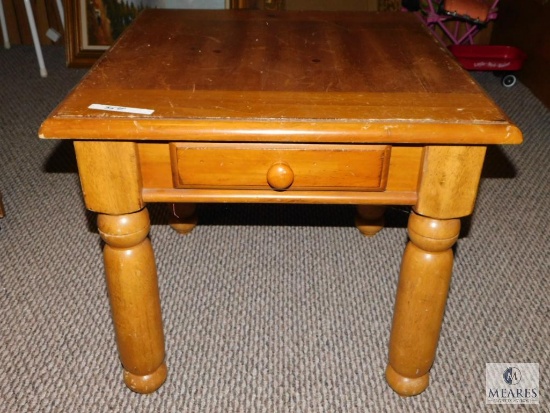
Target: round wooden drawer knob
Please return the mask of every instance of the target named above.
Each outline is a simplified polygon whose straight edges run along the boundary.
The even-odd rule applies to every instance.
[[[288,164],[284,163],[274,163],[269,169],[267,173],[267,182],[273,189],[278,190],[283,190],[289,188],[292,184],[294,180],[294,174],[291,168]]]

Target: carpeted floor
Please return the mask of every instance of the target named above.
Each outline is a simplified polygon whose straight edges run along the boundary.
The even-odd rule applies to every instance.
[[[8,215],[0,223],[0,412],[425,412],[548,411],[550,357],[549,250],[550,114],[522,84],[506,90],[491,73],[479,73],[474,76],[522,129],[526,140],[522,146],[490,148],[474,218],[466,221],[457,247],[454,275],[430,389],[415,398],[401,399],[386,384],[384,378],[390,325],[401,254],[406,242],[406,209],[391,209],[388,214],[388,227],[373,239],[363,238],[353,226],[353,208],[338,206],[208,205],[200,207],[201,225],[188,237],[179,236],[167,226],[163,207],[153,205],[151,238],[156,251],[167,346],[168,381],[156,394],[145,396],[134,394],[123,385],[113,334],[94,214],[84,211],[71,144],[37,139],[37,131],[41,122],[85,72],[65,68],[63,48],[44,47],[49,78],[40,79],[32,46],[16,46],[9,50],[0,49],[0,187]],[[484,405],[486,362],[540,362],[541,407]]]

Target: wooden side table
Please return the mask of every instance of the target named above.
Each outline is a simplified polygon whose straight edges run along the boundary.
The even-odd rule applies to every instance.
[[[194,204],[203,202],[324,203],[359,205],[357,224],[362,233],[373,234],[381,228],[384,205],[410,205],[413,209],[408,226],[410,240],[404,252],[396,300],[386,378],[392,389],[404,396],[416,395],[428,386],[430,369],[434,360],[453,264],[452,247],[458,237],[461,217],[472,214],[487,144],[519,144],[523,136],[513,124],[414,16],[404,13],[354,13],[146,10],[41,126],[40,138],[74,140],[81,183],[87,208],[98,213],[99,232],[105,243],[104,260],[118,346],[126,384],[134,391],[149,393],[161,386],[167,376],[162,322],[153,249],[147,236],[150,224],[146,204],[150,202],[173,203],[173,227],[187,233],[196,223]]]

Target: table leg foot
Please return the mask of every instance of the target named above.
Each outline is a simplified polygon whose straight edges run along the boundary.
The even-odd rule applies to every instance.
[[[142,376],[134,374],[125,370],[123,375],[124,381],[128,388],[137,393],[146,394],[152,393],[162,386],[167,377],[167,367],[164,361],[157,370],[150,374]]]
[[[146,208],[138,212],[120,215],[99,214],[98,219],[99,233],[106,244],[104,248],[104,257],[106,277],[119,356],[124,369],[124,380],[130,389],[142,393],[154,392],[166,379],[164,340],[157,276],[153,250],[148,235],[150,224],[149,215]]]
[[[419,377],[409,378],[401,375],[394,370],[391,365],[388,365],[386,369],[386,379],[391,388],[397,393],[402,396],[414,396],[423,392],[429,385],[429,372]]]
[[[438,220],[422,216],[413,212],[409,218],[408,231],[410,240],[404,252],[398,285],[389,350],[389,363],[386,373],[387,382],[401,396],[410,396],[418,394],[428,387],[429,381],[429,372],[434,361],[442,323],[451,276],[453,263],[453,253],[451,248],[458,238],[461,222],[457,219]]]
[[[375,236],[384,226],[384,215],[386,207],[382,205],[358,205],[355,220],[355,225],[362,234],[366,236]]]
[[[183,235],[189,234],[196,226],[198,222],[198,217],[196,211],[196,204],[188,203],[175,203],[170,205],[170,226],[177,232]]]

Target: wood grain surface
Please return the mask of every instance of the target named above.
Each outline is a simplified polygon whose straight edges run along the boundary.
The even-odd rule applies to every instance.
[[[182,10],[146,10],[41,127],[40,136],[44,138],[75,139],[163,140],[215,140],[265,141],[266,137],[275,142],[341,142],[460,143],[464,144],[517,143],[521,142],[521,133],[451,56],[430,34],[415,17],[406,13],[328,12],[271,12],[232,10],[210,11]],[[88,108],[93,103],[150,109],[154,113],[147,115],[94,110]]]

